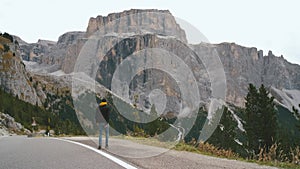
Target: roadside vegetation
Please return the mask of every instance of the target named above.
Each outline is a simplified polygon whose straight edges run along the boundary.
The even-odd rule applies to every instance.
[[[69,110],[67,105],[62,104],[62,108],[66,108],[66,113],[55,114],[48,110],[42,107],[25,102],[19,99],[18,96],[13,96],[0,88],[0,96],[1,100],[0,103],[0,111],[3,113],[8,114],[13,117],[14,117],[16,121],[21,123],[24,127],[32,131],[35,130],[41,130],[39,129],[50,130],[48,129],[54,130],[56,135],[79,135],[84,133],[78,122],[76,123],[75,119],[77,119],[75,112],[72,112],[73,108]],[[32,126],[33,120],[36,122],[37,126],[34,127]]]
[[[200,108],[194,126],[181,142],[174,147],[175,150],[192,152],[219,157],[239,160],[251,162],[283,168],[300,168],[300,151],[299,147],[300,143],[299,136],[299,117],[295,118],[298,113],[295,107],[293,113],[282,107],[275,105],[273,97],[269,97],[269,93],[263,85],[258,88],[251,84],[249,86],[249,92],[246,98],[247,103],[244,109],[232,107],[230,109],[226,107],[224,108],[222,117],[219,125],[211,137],[206,142],[199,142],[197,141],[204,123],[207,117],[207,112],[204,108]],[[159,143],[159,136],[155,142],[149,135],[146,129],[141,126],[137,126],[131,130],[127,130],[127,135],[126,139],[137,141],[143,144],[165,147],[170,146]],[[244,128],[244,131],[241,130],[234,115],[238,115]],[[150,138],[150,141],[142,138]]]
[[[300,128],[299,113],[297,109],[293,108],[294,112],[290,112],[286,109],[280,106],[275,105],[273,97],[269,97],[269,93],[263,85],[258,89],[250,83],[248,90],[248,94],[246,97],[246,106],[244,109],[236,108],[234,112],[229,112],[227,108],[225,108],[220,124],[211,137],[206,142],[198,143],[195,141],[197,136],[190,139],[185,138],[185,142],[179,144],[174,148],[177,150],[189,151],[204,154],[232,159],[238,159],[283,168],[291,168],[295,169],[300,168],[300,144],[299,135]],[[236,121],[233,117],[233,113],[238,114],[242,119],[242,121],[245,131],[241,133]]]
[[[296,150],[291,150],[291,154],[293,158],[293,160],[291,161],[287,159],[285,154],[277,154],[276,152],[280,151],[277,144],[272,145],[272,147],[271,151],[267,153],[265,149],[261,149],[261,151],[257,158],[245,158],[236,153],[231,150],[225,150],[208,143],[200,143],[196,145],[194,145],[190,143],[185,143],[183,142],[178,144],[172,149],[179,151],[184,151],[207,155],[215,157],[224,158],[242,161],[249,162],[253,162],[262,165],[266,165],[271,166],[288,169],[300,169],[300,166],[298,162],[300,157],[299,148],[294,149]],[[278,160],[278,158],[284,159],[286,160]]]

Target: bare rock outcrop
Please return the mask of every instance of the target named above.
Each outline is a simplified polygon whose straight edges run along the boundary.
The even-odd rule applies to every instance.
[[[1,42],[0,44],[3,45],[7,45],[11,48],[9,49],[11,50],[7,51],[0,50],[0,87],[5,91],[14,95],[21,99],[34,105],[36,104],[41,105],[40,99],[37,96],[36,92],[32,83],[31,75],[26,71],[25,66],[20,56],[20,53],[19,46],[13,43],[7,43]]]
[[[226,101],[235,105],[243,107],[245,101],[244,99],[248,91],[248,87],[249,83],[251,83],[258,87],[262,84],[268,87],[272,86],[278,89],[289,89],[300,90],[300,66],[295,64],[290,63],[282,57],[277,57],[273,55],[271,51],[265,57],[262,51],[258,51],[257,48],[250,48],[241,46],[234,43],[208,44],[203,43],[198,45],[194,45],[195,50],[199,55],[207,54],[207,57],[217,54],[221,61],[226,75],[227,85],[227,92]]]
[[[7,114],[1,113],[0,111],[0,136],[3,136],[13,134],[27,134],[31,133],[28,129],[24,128],[20,123],[16,122],[14,118]]]
[[[136,9],[132,9],[119,13],[113,13],[106,16],[98,16],[95,18],[90,18],[86,33],[86,37],[90,37],[94,33],[98,31],[102,32],[103,34],[114,33],[120,34],[125,33],[139,34],[152,33],[163,35],[173,36],[187,43],[186,35],[184,31],[177,23],[174,17],[168,10],[160,10],[150,9],[146,10]]]

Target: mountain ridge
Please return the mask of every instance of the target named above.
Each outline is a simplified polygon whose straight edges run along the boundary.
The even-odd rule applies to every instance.
[[[112,13],[106,16],[91,17],[89,23],[85,32],[76,31],[72,32],[68,32],[60,36],[56,43],[45,40],[39,40],[37,43],[29,44],[23,41],[19,37],[21,55],[22,59],[27,61],[39,63],[31,69],[32,65],[26,63],[27,69],[38,74],[42,69],[44,73],[52,73],[58,71],[62,71],[67,74],[73,72],[74,66],[82,48],[87,41],[89,36],[98,31],[102,27],[112,28],[101,33],[109,35],[107,43],[101,47],[102,51],[112,48],[111,44],[120,33],[125,37],[131,37],[133,33],[138,34],[142,33],[141,36],[149,31],[144,32],[144,27],[139,26],[144,24],[149,27],[149,23],[158,23],[154,27],[148,30],[155,30],[153,34],[167,38],[168,35],[176,35],[182,42],[187,44],[185,33],[176,22],[169,10],[148,10],[132,9],[117,13]],[[228,87],[226,97],[227,101],[232,104],[243,107],[248,84],[253,83],[257,86],[264,84],[267,86],[272,86],[280,90],[285,89],[293,89],[300,90],[300,66],[289,62],[281,56],[277,57],[270,50],[268,55],[264,55],[263,51],[253,47],[245,47],[234,43],[225,42],[218,44],[202,43],[195,45],[191,45],[198,54],[203,55],[212,55],[216,52],[222,63],[226,74]],[[124,19],[119,23],[114,23],[114,20],[123,17]],[[141,20],[137,23],[133,22],[138,15]],[[156,17],[155,13],[163,14],[165,16]],[[131,30],[123,29],[127,27],[133,28]]]

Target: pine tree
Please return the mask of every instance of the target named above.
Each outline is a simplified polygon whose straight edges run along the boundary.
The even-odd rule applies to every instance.
[[[262,127],[260,131],[261,131],[261,145],[266,147],[267,151],[274,143],[277,138],[277,134],[278,124],[277,117],[274,100],[274,97],[269,97],[269,93],[266,89],[264,85],[261,85],[260,89],[259,90],[259,99],[258,97],[259,112],[261,116],[261,124],[260,126]]]
[[[184,141],[187,143],[192,142],[190,141],[196,140],[196,141],[198,140],[202,129],[207,119],[208,113],[205,109],[204,107],[200,107],[195,121],[193,126],[187,135],[185,136]]]
[[[292,112],[295,117],[297,118],[298,122],[298,124],[296,126],[300,132],[300,115],[298,109],[296,109],[293,105],[292,110],[293,108],[293,112]],[[298,105],[299,107],[300,109],[300,104]]]
[[[258,127],[258,122],[257,120],[259,119],[258,114],[258,105],[257,107],[258,92],[256,88],[253,84],[249,84],[248,91],[248,93],[245,99],[246,99],[245,119],[245,123],[244,125],[246,132],[247,139],[248,141],[247,148],[250,149],[254,150],[256,154],[258,152],[259,148],[258,139],[259,141],[258,132],[259,128]]]
[[[247,146],[248,150],[253,150],[255,154],[258,154],[260,148],[265,147],[267,151],[276,140],[277,134],[277,126],[278,124],[276,111],[274,101],[274,97],[269,97],[269,93],[263,85],[259,88],[259,92],[253,84],[250,84],[248,89],[249,91],[246,97],[246,105],[245,114],[246,112],[245,121],[245,128],[248,142]]]
[[[227,107],[225,107],[223,111],[223,114],[219,124],[217,128],[213,134],[209,139],[208,142],[218,147],[225,149],[235,149],[237,144],[236,142],[235,144],[236,135],[237,123],[234,118],[232,113],[229,111]]]

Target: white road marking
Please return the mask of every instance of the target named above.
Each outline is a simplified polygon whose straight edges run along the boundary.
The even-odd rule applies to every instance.
[[[107,158],[123,167],[127,169],[137,169],[137,168],[117,158],[100,150],[94,148],[90,146],[77,142],[69,140],[57,138],[51,138],[54,139],[59,140],[75,144],[91,150]]]

